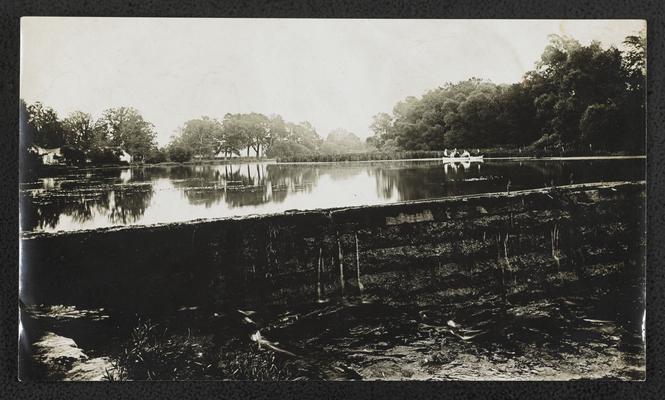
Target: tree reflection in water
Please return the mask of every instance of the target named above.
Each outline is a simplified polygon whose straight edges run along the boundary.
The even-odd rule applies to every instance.
[[[68,176],[62,179],[44,178],[42,189],[23,190],[20,192],[21,212],[21,230],[26,231],[43,230],[47,228],[53,229],[57,226],[62,216],[69,216],[75,224],[82,224],[90,220],[96,215],[106,215],[110,224],[130,224],[139,220],[149,205],[154,192],[152,186],[146,179],[141,170],[119,169],[97,170],[94,175],[90,174]]]
[[[318,171],[314,169],[295,168],[284,165],[257,163],[241,164],[209,165],[190,167],[175,167],[173,185],[181,190],[191,204],[210,207],[223,201],[231,207],[254,206],[272,202],[283,202],[290,192],[302,191],[309,192],[318,180]]]
[[[537,161],[499,161],[487,160],[483,163],[467,163],[447,164],[439,161],[354,163],[290,164],[253,163],[182,166],[167,166],[79,171],[20,184],[21,226],[22,231],[70,230],[139,223],[165,223],[190,219],[279,212],[289,208],[327,208],[435,198],[458,195],[528,189],[588,182],[644,180],[645,160],[631,160]],[[153,206],[154,212],[146,213]]]
[[[368,171],[375,177],[377,194],[385,199],[403,201],[492,192],[505,192],[509,181],[511,190],[520,190],[565,185],[573,183],[633,180],[644,179],[644,160],[621,160],[620,164],[615,160],[554,161],[487,161],[483,163],[451,163],[431,162],[391,164],[382,166],[378,164]]]
[[[375,178],[377,191],[383,198],[401,201],[435,198],[465,193],[469,188],[468,182],[479,181],[481,174],[477,163],[455,164],[443,164],[439,162],[424,162],[416,164],[405,164],[398,167],[392,166],[378,166],[369,171]],[[485,187],[487,182],[483,182]]]

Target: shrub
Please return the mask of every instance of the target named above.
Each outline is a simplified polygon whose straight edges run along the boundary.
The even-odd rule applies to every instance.
[[[251,345],[249,349],[228,352],[222,351],[219,358],[218,368],[225,379],[240,380],[274,381],[281,380],[292,380],[303,377],[294,363],[278,354],[269,350],[261,350],[255,345]]]
[[[155,164],[165,162],[168,160],[168,156],[167,151],[163,148],[153,148],[148,154],[146,157],[145,161],[146,163]]]
[[[305,146],[297,143],[289,142],[275,142],[266,152],[266,156],[272,158],[279,158],[300,157],[306,155],[311,151]]]
[[[549,135],[545,134],[530,146],[536,149],[545,149],[549,147],[559,147],[561,144],[561,140],[559,134],[553,134]]]
[[[193,152],[189,146],[180,143],[176,143],[169,147],[168,152],[168,156],[170,161],[179,162],[186,162],[191,160]]]
[[[132,331],[130,339],[123,345],[119,355],[113,359],[115,370],[113,374],[108,374],[107,379],[136,380],[177,380],[210,379],[215,362],[210,357],[214,354],[211,337],[196,337],[189,334],[185,335],[167,334],[167,330],[161,328],[149,320],[145,321],[139,321],[137,325]]]
[[[116,151],[110,148],[95,148],[89,152],[89,157],[92,163],[97,164],[120,164],[120,158]]]
[[[69,164],[77,165],[84,164],[86,158],[85,153],[81,150],[69,145],[64,145],[61,149],[63,157],[64,157],[65,161]]]
[[[583,114],[580,123],[581,138],[585,143],[592,144],[599,148],[607,148],[620,142],[622,132],[621,127],[621,122],[618,117],[619,111],[615,104],[593,104],[588,107]]]

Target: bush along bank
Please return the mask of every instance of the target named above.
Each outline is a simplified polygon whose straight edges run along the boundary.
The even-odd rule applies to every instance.
[[[470,151],[472,155],[482,155],[486,158],[500,158],[523,157],[537,158],[558,157],[630,156],[635,155],[642,155],[632,152],[614,152],[598,150],[594,151],[590,150],[588,146],[553,146],[540,148],[528,147],[507,147],[472,149]],[[430,159],[436,159],[444,157],[444,151],[372,151],[374,152],[327,154],[315,154],[287,157],[278,158],[277,162],[282,163],[335,162],[372,161],[395,160]]]

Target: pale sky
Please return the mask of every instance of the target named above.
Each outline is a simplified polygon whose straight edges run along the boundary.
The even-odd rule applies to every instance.
[[[372,116],[379,112],[390,112],[396,103],[409,95],[418,96],[449,81],[454,82],[474,77],[489,79],[497,84],[518,82],[525,72],[532,69],[547,43],[549,34],[567,34],[586,44],[597,39],[607,46],[620,44],[625,36],[635,33],[646,25],[640,20],[371,20],[295,19],[204,19],[24,17],[21,22],[21,97],[28,102],[40,101],[56,110],[62,118],[74,110],[89,112],[96,118],[108,107],[135,106],[156,128],[159,143],[163,146],[186,120],[204,115],[221,119],[227,113],[261,112],[267,115],[280,114],[289,122],[310,121],[322,137],[335,128],[343,127],[363,138],[368,136]]]

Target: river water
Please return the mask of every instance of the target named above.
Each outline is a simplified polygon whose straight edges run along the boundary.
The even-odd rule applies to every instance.
[[[229,164],[173,166],[156,166],[79,170],[75,170],[22,183],[20,187],[21,214],[21,228],[23,232],[42,231],[47,232],[83,230],[125,225],[142,225],[177,222],[199,219],[277,213],[286,211],[383,204],[401,201],[441,198],[448,196],[517,190],[575,183],[645,180],[645,159],[624,159],[548,160],[486,160],[481,163],[445,163],[436,160],[338,163],[282,164],[261,162]]]

